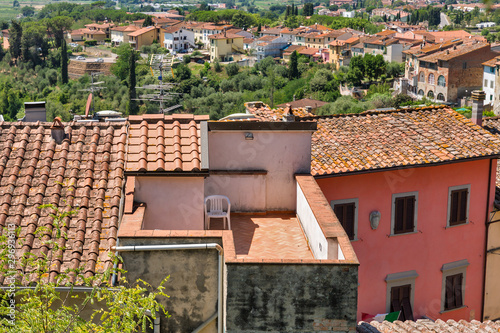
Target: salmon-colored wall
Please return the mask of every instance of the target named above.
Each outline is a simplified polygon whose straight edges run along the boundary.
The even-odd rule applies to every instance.
[[[388,274],[416,270],[415,293],[413,311],[415,319],[428,316],[434,319],[481,319],[481,310],[484,264],[486,207],[488,187],[489,159],[435,166],[316,179],[328,201],[353,198],[359,198],[358,217],[358,240],[351,242],[359,260],[358,320],[361,320],[361,313],[377,314],[386,312],[386,298],[387,286],[385,279]],[[442,276],[441,268],[444,264],[465,259],[470,263],[466,272],[466,286],[464,303],[467,307],[440,314],[441,308]],[[391,236],[391,194],[418,191],[418,200],[417,233]],[[447,228],[448,187],[471,184],[469,214],[469,224]],[[380,224],[376,230],[371,229],[369,219],[370,211],[379,210],[381,214]],[[494,187],[496,164],[494,159],[492,169],[492,175],[490,191],[490,211],[494,200]]]

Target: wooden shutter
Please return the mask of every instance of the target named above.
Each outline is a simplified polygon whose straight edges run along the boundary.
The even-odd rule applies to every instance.
[[[395,207],[395,213],[394,234],[398,234],[402,233],[413,232],[414,230],[415,204],[415,196],[408,196],[406,197],[400,197],[396,198],[394,203]]]
[[[401,311],[399,318],[399,320],[403,321],[408,320],[413,320],[413,317],[411,305],[411,285],[407,285],[399,286],[391,288],[391,303],[390,312]]]
[[[355,231],[355,211],[356,207],[354,202],[350,203],[334,205],[334,212],[349,237],[350,241],[354,239]]]
[[[463,280],[463,275],[461,272],[460,274],[452,275],[446,277],[445,305],[445,310],[455,309],[463,306],[462,284]]]
[[[467,211],[468,193],[468,189],[461,189],[457,190],[451,191],[450,206],[450,216],[449,225],[457,225],[462,224],[467,222]]]

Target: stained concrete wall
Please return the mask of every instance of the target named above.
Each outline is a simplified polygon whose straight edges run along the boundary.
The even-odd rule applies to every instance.
[[[214,195],[225,195],[230,198],[231,206],[231,212],[259,212],[266,211],[266,175],[227,175],[221,174],[217,175],[211,174],[205,181],[205,196]]]
[[[227,311],[226,324],[227,332],[304,332],[317,331],[340,332],[355,332],[356,320],[357,290],[357,266],[337,264],[333,265],[324,264],[227,264]]]
[[[120,252],[124,262],[123,268],[127,271],[126,275],[127,281],[132,282],[139,278],[157,287],[165,277],[170,276],[164,291],[170,298],[159,298],[160,302],[165,306],[171,316],[170,318],[161,317],[161,332],[191,332],[204,322],[217,311],[218,253],[215,249],[201,250],[148,251],[128,252]],[[134,245],[205,243],[222,243],[220,238],[120,238],[120,246]],[[215,332],[215,321],[209,326],[202,332]]]
[[[248,202],[257,202],[261,200],[259,196],[266,195],[266,211],[281,210],[295,210],[296,194],[294,175],[298,173],[310,173],[310,155],[311,131],[284,132],[278,131],[253,131],[254,140],[245,140],[245,131],[209,131],[209,162],[211,170],[231,170],[235,171],[252,170],[267,170],[265,192],[246,192],[246,188],[252,188],[257,185],[248,183],[248,185],[240,184],[234,190]],[[258,177],[248,178],[248,182],[262,182]],[[236,197],[229,196],[231,202],[240,200]]]
[[[204,230],[204,181],[203,177],[136,177],[134,201],[147,203],[143,225],[143,230],[152,230],[156,229],[165,230]]]
[[[488,227],[488,234],[486,260],[486,273],[485,282],[484,309],[483,320],[496,320],[500,319],[500,284],[498,283],[500,274],[500,257],[499,253],[500,243],[500,211],[495,211],[490,219],[491,223]]]

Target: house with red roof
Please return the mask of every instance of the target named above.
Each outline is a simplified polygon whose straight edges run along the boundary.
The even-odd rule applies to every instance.
[[[170,51],[170,52],[174,51],[187,50],[190,48],[195,48],[194,32],[188,29],[181,25],[177,25],[169,27],[160,29],[160,38],[162,41],[161,45]]]
[[[308,115],[305,109],[292,109],[296,121],[316,121],[318,127],[312,138],[311,173],[317,182],[349,237],[360,262],[358,284],[358,320],[367,320],[378,314],[400,311],[400,321],[427,318],[438,320],[483,320],[483,297],[485,290],[485,263],[487,230],[494,208],[497,159],[500,153],[500,139],[481,127],[482,102],[479,97],[474,103],[473,122],[449,108],[441,106],[383,111],[369,111],[359,114],[323,116]],[[281,111],[267,108],[247,107],[247,112],[262,120],[279,119]],[[498,300],[498,293],[491,296],[491,301]]]
[[[114,46],[118,46],[122,43],[129,43],[129,34],[136,31],[140,29],[140,28],[134,25],[130,25],[126,26],[117,26],[110,29],[111,42],[112,42]]]

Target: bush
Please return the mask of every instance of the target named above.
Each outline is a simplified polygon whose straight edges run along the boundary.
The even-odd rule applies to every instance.
[[[235,76],[239,71],[239,65],[235,63],[232,63],[225,66],[226,72],[229,77]]]
[[[84,45],[87,46],[93,46],[97,45],[97,41],[95,40],[86,40],[85,42],[84,40]]]
[[[184,55],[183,58],[183,63],[187,65],[188,64],[191,62],[191,56],[189,55]]]

